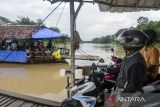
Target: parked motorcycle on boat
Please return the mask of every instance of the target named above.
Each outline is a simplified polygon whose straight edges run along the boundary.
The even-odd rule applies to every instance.
[[[104,74],[97,66],[99,63],[103,63],[105,61],[102,59],[101,58],[97,64],[97,65],[94,62],[91,67],[91,71],[88,76],[86,76],[76,82],[75,83],[73,87],[69,90],[72,96],[71,98],[68,98],[63,101],[62,106],[63,107],[94,107],[96,103],[96,97],[98,93],[98,88],[103,80],[104,78]]]
[[[157,78],[157,80],[143,87],[143,89],[144,93],[139,93],[137,97],[136,95],[136,98],[144,98],[145,102],[136,102],[138,103],[133,102],[131,103],[127,106],[124,107],[139,107],[137,106],[141,105],[141,107],[159,107],[160,105],[160,101],[159,97],[160,91],[160,78]],[[96,105],[97,101],[95,97],[89,96],[74,96],[71,98],[69,98],[63,101],[62,106],[63,107],[99,107],[99,105]],[[113,103],[109,105],[105,104],[104,107],[123,107],[125,106],[111,105],[116,103],[115,102],[111,102]],[[136,92],[135,95],[137,94]]]
[[[86,88],[89,86],[89,84],[85,85],[83,84],[87,83],[89,83],[92,79],[90,81],[89,77],[85,77],[77,82],[75,86],[77,87],[77,91],[74,91],[73,93],[73,97],[67,99],[63,101],[62,106],[63,107],[92,107],[99,106],[99,103],[97,106],[98,101],[97,100],[97,96],[94,96],[98,93],[99,94],[101,90],[100,91],[100,87],[98,87],[98,92],[93,93],[93,91],[90,92],[82,89],[86,89],[85,88],[88,90],[91,88]],[[99,73],[102,73],[103,75],[103,76],[100,74],[103,78],[104,75],[103,81],[102,79],[98,79],[93,78],[96,80],[100,81],[102,80],[102,84],[105,81],[113,83],[113,88],[116,79],[115,79],[118,75],[119,71],[118,73],[115,69],[113,71],[112,67],[114,68],[118,67],[117,68],[121,65],[115,64],[109,66],[111,67],[101,67],[95,64],[92,64],[92,69],[96,72],[91,72],[92,75],[89,75],[92,77],[99,76]],[[158,76],[152,83],[148,83],[147,85],[143,87],[144,94],[156,93],[160,93],[160,76]],[[145,97],[146,103],[140,103],[138,104],[143,106],[141,107],[158,107],[160,106],[160,102],[159,95],[157,94],[153,94],[155,95]],[[94,86],[94,88],[92,87],[91,89],[97,88],[94,82],[91,86],[91,83],[89,87]],[[115,59],[118,59],[114,57],[113,58],[114,54],[112,57],[112,61],[115,61],[116,63]],[[109,105],[108,105],[104,105],[104,107],[114,107]],[[119,62],[121,62],[121,59],[120,59],[116,61]],[[105,87],[101,87],[101,89],[105,89]],[[89,93],[88,96],[85,92]],[[104,84],[99,85],[101,86],[105,85]],[[81,87],[82,85],[84,86],[82,87]],[[82,92],[81,90],[82,90],[84,91]],[[106,86],[108,89],[107,85]],[[109,90],[108,93],[110,92]],[[80,92],[82,93],[78,93],[79,92]],[[156,99],[158,100],[153,100]],[[129,107],[128,105],[127,107]],[[136,105],[135,107],[137,107]],[[98,72],[99,71],[101,72]],[[93,75],[95,76],[92,76]],[[79,88],[80,87],[82,88]],[[141,97],[141,94],[140,95]]]
[[[113,89],[115,81],[118,76],[120,67],[120,62],[121,64],[122,59],[115,56],[114,57],[114,53],[113,54],[111,57],[111,59],[113,63],[108,65],[99,65],[99,63],[104,63],[104,60],[101,58],[96,65],[94,62],[91,67],[91,70],[88,76],[85,76],[81,79],[77,81],[76,82],[72,88],[71,87],[70,91],[73,97],[74,96],[80,95],[93,96],[97,96],[100,91],[101,93],[104,89],[108,89],[109,93],[111,90],[112,87]],[[114,51],[113,49],[112,49],[111,49],[113,53]]]
[[[119,58],[114,56],[114,53],[111,57],[111,59],[113,62],[113,64],[102,66],[99,65],[99,63],[104,63],[104,60],[102,59],[101,58],[97,64],[93,63],[91,67],[91,71],[89,75],[84,77],[76,82],[72,88],[71,87],[70,92],[73,97],[64,101],[63,104],[69,104],[67,103],[73,100],[73,99],[77,101],[77,100],[81,102],[81,103],[83,102],[82,100],[86,99],[86,96],[89,99],[94,99],[94,98],[96,99],[91,101],[96,102],[97,102],[102,104],[104,101],[104,89],[112,90],[110,89],[114,87],[114,82],[116,79],[118,75],[119,72],[120,62],[123,60]],[[86,105],[85,107],[87,107]],[[92,107],[91,105],[90,107]],[[112,51],[113,53],[113,50]]]
[[[74,86],[70,89],[70,92],[72,96],[78,96],[82,95],[87,96],[95,96],[93,97],[97,96],[98,92],[97,94],[98,90],[98,86],[99,88],[100,86],[103,81],[104,77],[104,73],[101,68],[97,67],[98,64],[96,65],[94,62],[91,67],[91,70],[88,76],[86,76],[76,82],[75,82]],[[102,59],[100,59],[98,63],[102,63],[105,61]]]

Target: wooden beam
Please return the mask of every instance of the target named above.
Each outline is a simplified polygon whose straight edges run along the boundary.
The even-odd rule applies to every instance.
[[[141,0],[137,0],[135,3],[135,7],[137,8],[140,1]]]
[[[143,5],[142,6],[144,7],[148,0],[143,0]]]
[[[118,0],[115,0],[115,6],[118,5]]]
[[[155,0],[154,4],[152,5],[158,8],[160,8],[160,1],[159,0]]]
[[[75,13],[75,21],[81,8],[83,4],[83,2],[81,0],[80,3]]]
[[[124,3],[124,5],[127,5],[128,1],[129,0],[125,0]],[[125,7],[123,7],[123,11],[125,11]]]
[[[101,1],[97,1],[96,3],[107,5],[113,7],[124,7],[131,8],[135,8],[135,5],[116,5],[112,4],[112,5],[109,3],[108,3]],[[158,7],[148,6],[137,6],[137,8],[145,8],[154,9],[158,9]],[[83,2],[90,3],[94,3],[91,1],[85,1]]]

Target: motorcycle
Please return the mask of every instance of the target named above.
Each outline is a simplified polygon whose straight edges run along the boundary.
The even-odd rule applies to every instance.
[[[103,63],[105,61],[102,59],[101,58],[97,64],[97,66],[94,62],[91,67],[91,71],[89,75],[84,77],[81,79],[75,82],[74,86],[69,90],[72,96],[71,98],[68,98],[64,100],[61,106],[62,107],[95,107],[95,105],[97,100],[96,98],[98,94],[98,90],[100,85],[104,78],[104,74],[101,70],[101,69],[97,67],[99,63]]]
[[[72,96],[78,96],[82,95],[89,96],[93,96],[97,98],[98,94],[104,95],[103,94],[104,89],[108,89],[109,93],[113,87],[117,77],[118,77],[120,66],[120,62],[121,64],[122,59],[115,56],[114,55],[114,49],[111,49],[111,50],[113,54],[111,57],[113,64],[105,65],[99,65],[99,63],[104,63],[104,59],[100,58],[100,59],[97,64],[93,63],[91,67],[91,71],[89,75],[84,77],[76,82],[74,86],[70,89]]]
[[[105,75],[103,84],[102,85],[101,89],[107,89],[108,91],[109,94],[112,90],[112,88],[116,88],[114,87],[115,85],[115,83],[119,73],[120,69],[120,64],[122,61],[122,59],[114,56],[111,56],[111,61],[112,59],[113,64],[107,67],[105,71]]]
[[[132,102],[126,105],[126,104],[121,105],[119,106],[120,105],[113,103],[115,102],[110,102],[113,104],[105,104],[104,107],[139,107],[141,104],[141,107],[159,107],[160,105],[160,101],[158,92],[159,94],[160,92],[160,81],[159,83],[160,78],[156,78],[159,79],[143,87],[143,89],[144,93],[135,93],[135,97],[134,95],[131,97],[129,97],[135,99],[133,100],[138,99],[140,100],[136,100],[139,102]],[[89,96],[74,96],[71,98],[67,99],[63,101],[62,106],[63,107],[97,107],[95,106],[99,107],[99,105],[97,105],[97,101],[95,97]],[[111,99],[113,99],[112,97]],[[107,99],[108,101],[108,98]],[[123,101],[123,98],[122,99]]]
[[[97,96],[98,92],[98,87],[100,87],[100,86],[103,81],[104,77],[104,73],[102,69],[98,67],[97,67],[99,63],[103,63],[105,61],[102,59],[100,59],[98,63],[97,62],[97,66],[94,62],[91,67],[91,71],[88,76],[86,76],[76,82],[75,82],[74,86],[70,89],[70,92],[72,96],[78,96],[82,95],[87,96],[95,96],[93,97]]]
[[[111,57],[111,59],[113,62],[113,64],[102,66],[99,65],[99,63],[104,63],[104,60],[101,58],[97,64],[93,63],[91,67],[91,71],[89,75],[84,77],[76,82],[75,82],[74,86],[70,89],[70,92],[73,97],[69,99],[64,100],[63,105],[64,106],[71,107],[67,105],[69,101],[71,105],[74,102],[71,101],[75,101],[78,102],[82,104],[88,99],[85,98],[92,99],[94,99],[92,102],[96,102],[96,104],[103,104],[104,100],[104,89],[108,88],[108,90],[112,90],[110,89],[114,87],[114,82],[112,81],[115,81],[118,75],[117,75],[119,72],[120,62],[123,60],[119,58],[114,56],[114,53]],[[90,107],[93,107],[88,103],[87,103],[89,106]],[[85,105],[84,107],[88,107],[88,106]],[[112,48],[112,52],[114,51]],[[90,103],[91,101],[90,99]],[[74,107],[73,105],[75,104],[72,105]]]
[[[142,107],[158,107],[160,104],[159,94],[154,94],[155,93],[160,93],[160,75],[155,79],[156,80],[152,82],[147,84],[147,85],[143,87],[144,94],[151,94],[146,96],[148,97],[145,97],[146,102],[144,103],[139,103],[135,106],[133,107],[137,107],[138,105],[142,105]],[[62,104],[62,107],[92,107],[99,106],[98,102],[97,101],[97,96],[94,95],[97,95],[93,93],[93,90],[91,93],[87,95],[86,93],[85,95],[82,93],[76,96],[75,94],[72,98],[71,98],[64,100]],[[114,70],[109,70],[112,68],[109,68],[108,66],[106,67],[101,68],[101,70],[100,70],[103,75],[104,76],[102,84],[105,81],[113,83],[113,87],[115,82],[114,78],[116,78],[116,77],[115,73],[120,73],[116,71],[114,72],[112,71]],[[95,72],[98,74],[100,72],[96,72],[98,71],[100,71],[96,69],[98,68],[99,70],[100,68],[100,66],[96,67],[95,65],[97,64],[92,64],[92,67],[95,71],[94,73],[93,71],[93,75]],[[82,79],[84,80],[76,83],[80,85],[85,84],[83,83],[88,81],[84,81],[89,79],[89,77],[85,78],[87,79]],[[109,66],[111,67],[115,67],[116,68],[115,64],[113,65]],[[143,97],[143,93],[142,95],[140,94],[139,96],[140,98]],[[85,88],[88,86],[83,86],[85,87],[81,87],[81,88]],[[100,88],[98,91],[98,95],[100,92]],[[114,107],[112,106],[108,106],[108,105],[105,107]],[[115,75],[115,76],[111,76],[111,74],[114,75]],[[111,58],[113,58],[112,60],[115,58],[113,57]],[[99,85],[102,86],[102,85],[103,84]],[[110,76],[107,75],[109,74]],[[152,95],[153,93],[154,95]],[[129,107],[128,105],[127,107]],[[117,67],[118,69],[118,66]]]

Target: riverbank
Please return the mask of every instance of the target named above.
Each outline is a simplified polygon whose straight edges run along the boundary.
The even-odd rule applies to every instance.
[[[119,43],[115,42],[103,43],[99,43],[87,42],[82,42],[81,44],[85,43],[98,44],[110,44],[114,45],[112,44],[117,45],[121,45]],[[156,47],[159,48],[160,48],[160,43],[156,43]]]

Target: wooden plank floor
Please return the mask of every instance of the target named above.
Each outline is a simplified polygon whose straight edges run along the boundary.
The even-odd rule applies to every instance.
[[[35,97],[25,95],[16,93],[10,92],[4,90],[0,90],[0,107],[60,107],[61,103],[59,102],[48,100],[43,99]]]

